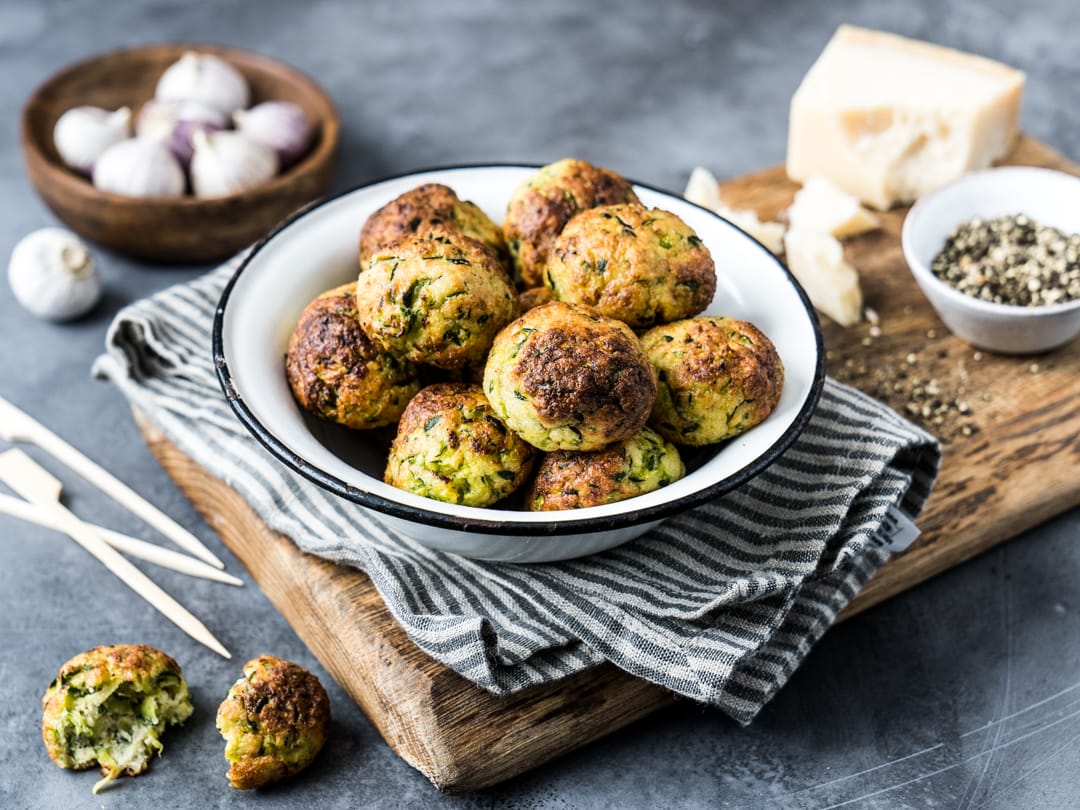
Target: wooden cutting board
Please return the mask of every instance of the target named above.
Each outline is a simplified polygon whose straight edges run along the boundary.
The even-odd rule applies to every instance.
[[[846,330],[825,322],[829,373],[886,401],[942,438],[945,450],[939,481],[919,522],[924,534],[909,551],[889,562],[849,606],[845,618],[890,597],[1080,503],[1080,341],[1042,357],[1012,358],[980,353],[948,334],[907,272],[898,242],[903,209],[883,215],[884,229],[846,244],[847,259],[861,272],[866,302],[881,316],[877,330],[867,323]],[[239,495],[174,448],[153,426],[140,419],[140,426],[155,455],[321,662],[371,719],[393,750],[442,789],[459,793],[494,784],[570,751],[674,702],[677,697],[608,665],[507,698],[486,693],[420,652],[393,620],[365,574],[301,553],[289,540],[270,531]],[[721,184],[724,199],[733,208],[754,208],[764,218],[775,218],[788,206],[796,188],[779,167]],[[1036,141],[1024,137],[1007,163],[1053,167],[1080,174],[1080,168]]]

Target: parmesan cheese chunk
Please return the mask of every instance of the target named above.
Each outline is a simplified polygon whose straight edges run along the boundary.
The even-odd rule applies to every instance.
[[[788,211],[790,229],[830,234],[838,238],[853,236],[880,227],[879,218],[863,207],[856,198],[841,190],[825,177],[815,176],[808,179],[802,188],[795,195],[794,200]]]
[[[844,260],[842,244],[830,234],[793,230],[788,230],[784,237],[787,265],[806,292],[815,307],[841,325],[847,327],[860,321],[863,301],[857,271]]]
[[[817,174],[826,177],[842,189],[875,208],[885,210],[898,202],[909,202],[973,170],[984,168],[1007,154],[1015,141],[1025,74],[1000,63],[944,47],[885,33],[844,25],[838,29],[791,99],[787,171],[792,180],[804,183]]]
[[[689,201],[710,209],[741,229],[760,242],[772,253],[779,254],[783,249],[784,226],[778,222],[761,221],[753,210],[735,210],[728,207],[722,200],[716,178],[704,167],[696,167],[691,174],[683,196]]]

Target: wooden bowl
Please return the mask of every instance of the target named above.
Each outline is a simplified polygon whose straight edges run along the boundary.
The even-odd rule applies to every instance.
[[[208,262],[225,258],[269,232],[275,225],[297,209],[324,194],[330,182],[340,134],[340,120],[330,97],[309,77],[282,63],[248,51],[207,45],[161,44],[110,52],[69,66],[45,81],[26,102],[21,117],[21,147],[26,170],[34,188],[59,219],[81,236],[124,255],[165,263]],[[257,188],[223,198],[135,198],[97,190],[90,181],[66,167],[54,147],[53,130],[58,117],[70,107],[89,104],[112,110],[127,104],[136,115],[142,104],[153,97],[156,83],[165,69],[191,50],[219,55],[238,69],[251,85],[252,103],[282,99],[299,105],[314,123],[314,136],[308,154],[286,171]]]

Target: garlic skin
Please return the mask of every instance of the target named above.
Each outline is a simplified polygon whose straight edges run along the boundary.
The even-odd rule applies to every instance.
[[[283,168],[291,165],[307,152],[312,136],[312,122],[298,105],[285,101],[267,101],[246,110],[239,110],[233,113],[233,120],[237,130],[253,140],[275,151]]]
[[[103,153],[95,165],[93,173],[93,184],[100,190],[132,197],[180,197],[185,193],[185,174],[177,160],[162,140],[145,137],[137,137],[115,143]]]
[[[229,124],[228,116],[215,109],[195,101],[163,101],[155,99],[145,103],[138,114],[135,126],[136,135],[164,140],[184,169],[189,165],[193,151],[192,136],[196,130],[217,131],[227,128]]]
[[[84,244],[73,234],[61,228],[49,227],[32,232],[18,242],[12,252],[8,267],[8,281],[15,298],[21,305],[35,316],[55,321],[69,320],[87,313],[102,298],[103,284],[92,256]]]
[[[131,129],[131,110],[127,107],[122,107],[113,112],[94,106],[78,106],[68,110],[61,115],[54,126],[53,138],[58,154],[67,166],[84,175],[89,176],[97,159],[110,146],[129,137]]]
[[[225,60],[217,56],[189,51],[178,61],[165,70],[156,85],[155,98],[164,101],[195,101],[210,107],[230,116],[235,110],[248,106],[250,99],[250,89],[244,76]]]
[[[211,132],[197,131],[193,137],[194,151],[190,168],[191,181],[195,195],[202,198],[228,196],[257,186],[272,178],[278,171],[278,159],[273,151],[238,132],[232,131]]]

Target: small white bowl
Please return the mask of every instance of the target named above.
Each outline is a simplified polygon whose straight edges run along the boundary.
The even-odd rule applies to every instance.
[[[239,419],[266,448],[292,469],[361,509],[374,509],[393,527],[429,547],[476,558],[528,562],[565,559],[599,551],[630,540],[668,517],[742,485],[766,468],[795,440],[813,413],[825,378],[821,332],[807,297],[784,266],[760,244],[714,213],[669,194],[640,185],[634,186],[644,204],[665,208],[684,219],[709,248],[717,264],[718,288],[707,314],[724,314],[754,322],[773,342],[785,366],[785,383],[779,405],[761,425],[725,443],[686,456],[689,474],[665,488],[617,503],[561,512],[532,512],[471,507],[434,501],[387,485],[381,480],[386,456],[369,436],[310,418],[296,405],[285,378],[283,359],[287,341],[303,307],[319,293],[356,278],[356,241],[360,226],[371,213],[400,194],[422,183],[445,183],[500,222],[511,194],[537,167],[475,166],[430,170],[380,181],[311,207],[275,230],[248,256],[224,292],[214,320],[213,353],[223,389]]]
[[[984,301],[959,291],[935,276],[929,268],[955,227],[971,219],[1024,214],[1040,224],[1071,233],[1080,232],[1080,177],[1048,169],[1029,167],[1002,167],[968,174],[919,200],[908,213],[902,227],[902,247],[908,265],[921,289],[947,327],[960,338],[977,347],[1003,354],[1028,354],[1047,351],[1071,341],[1080,331],[1080,300],[1041,306],[1015,306]]]

